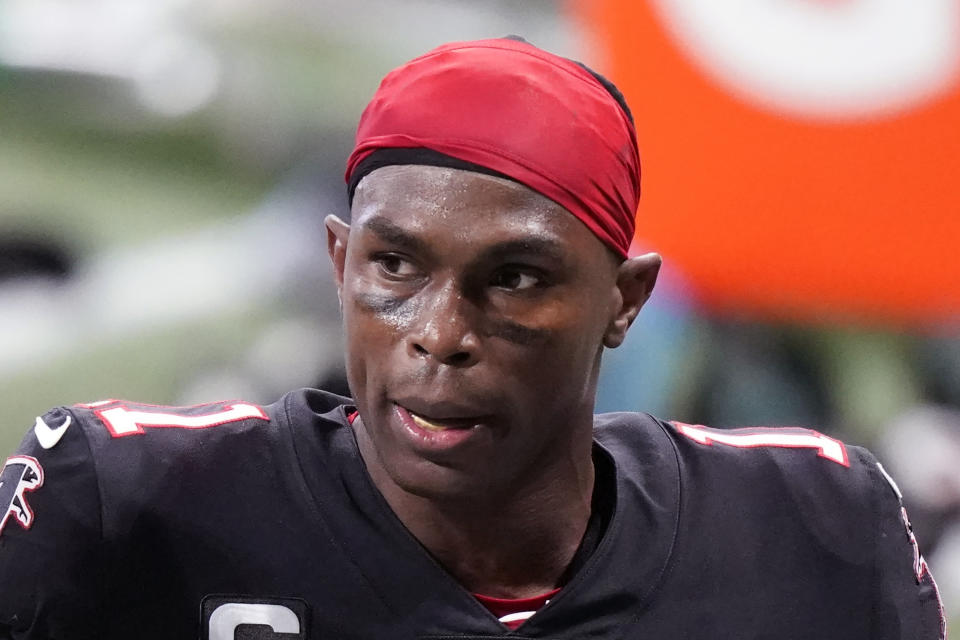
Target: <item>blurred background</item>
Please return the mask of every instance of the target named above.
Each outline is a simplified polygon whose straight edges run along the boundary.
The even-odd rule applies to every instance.
[[[960,202],[960,4],[953,0],[906,3],[889,0],[728,0],[722,4],[679,0],[486,0],[322,0],[315,2],[226,0],[0,0],[0,406],[0,449],[11,451],[37,416],[51,406],[122,396],[159,404],[188,404],[238,397],[265,403],[300,385],[344,391],[338,311],[326,256],[323,214],[347,215],[342,173],[359,113],[386,71],[444,41],[517,34],[546,49],[586,62],[622,87],[636,117],[644,175],[635,249],[663,252],[666,264],[657,291],[623,347],[606,354],[598,410],[628,409],[710,426],[790,425],[814,428],[872,448],[903,487],[919,537],[951,611],[960,611]]]

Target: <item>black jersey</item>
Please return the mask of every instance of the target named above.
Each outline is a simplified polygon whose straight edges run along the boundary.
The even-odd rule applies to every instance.
[[[555,638],[935,640],[943,635],[942,616],[935,585],[912,540],[895,487],[869,452],[806,430],[723,431],[663,422],[643,414],[609,414],[596,417],[596,457],[614,480],[606,528],[598,545],[553,599],[512,633],[434,560],[396,518],[367,475],[348,420],[349,400],[314,390],[293,392],[268,408],[235,401],[178,410],[113,401],[53,410],[40,418],[0,476],[0,509],[6,509],[0,528],[0,638],[73,640],[414,639]]]

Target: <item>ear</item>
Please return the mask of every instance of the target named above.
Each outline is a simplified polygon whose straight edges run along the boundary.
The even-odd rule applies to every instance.
[[[628,259],[619,266],[616,285],[620,295],[619,307],[604,336],[604,345],[609,348],[616,348],[622,343],[630,326],[653,291],[662,262],[661,257],[654,252]]]
[[[350,226],[335,215],[328,215],[324,220],[327,231],[328,252],[333,265],[338,294],[339,297],[342,291],[348,239]]]

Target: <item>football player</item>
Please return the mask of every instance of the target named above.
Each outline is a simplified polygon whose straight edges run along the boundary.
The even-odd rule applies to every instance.
[[[113,400],[57,408],[39,417],[0,477],[0,639],[394,639],[589,638],[935,640],[945,633],[935,584],[916,546],[896,487],[869,452],[804,429],[721,430],[662,421],[645,414],[592,415],[601,351],[618,346],[652,290],[661,264],[657,254],[628,256],[641,177],[634,124],[623,98],[605,79],[576,63],[511,38],[444,45],[390,72],[363,114],[346,174],[352,205],[351,224],[327,217],[329,247],[341,298],[351,399],[315,390],[293,391],[269,407],[236,401],[181,409]]]

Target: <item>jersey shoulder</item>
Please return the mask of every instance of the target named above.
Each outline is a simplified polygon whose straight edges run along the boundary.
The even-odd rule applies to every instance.
[[[738,533],[747,531],[762,535],[774,521],[791,522],[793,532],[799,527],[822,542],[824,548],[850,555],[854,562],[865,561],[864,550],[872,546],[879,500],[897,499],[871,452],[814,430],[788,427],[760,427],[736,429],[722,429],[661,420],[645,414],[610,414],[606,421],[607,436],[638,455],[650,457],[640,450],[653,444],[662,456],[675,456],[680,470],[679,485],[688,518]]]
[[[36,419],[14,454],[6,462],[2,491],[9,488],[11,505],[38,503],[57,492],[60,502],[82,504],[108,536],[113,525],[121,530],[127,520],[168,503],[179,508],[215,498],[228,503],[238,487],[253,482],[296,482],[300,466],[295,440],[315,438],[321,430],[340,430],[347,422],[343,406],[348,399],[316,390],[293,391],[268,406],[240,400],[207,403],[191,406],[163,406],[114,399],[54,408]],[[10,508],[25,528],[34,518],[29,506]],[[7,480],[18,474],[17,483]]]
[[[68,420],[72,419],[85,439],[98,473],[109,475],[119,472],[129,475],[148,476],[158,470],[188,471],[194,464],[216,465],[239,447],[251,448],[266,445],[282,428],[275,405],[265,407],[248,401],[225,401],[186,406],[163,406],[124,400],[113,399],[58,408],[57,412],[66,414]],[[35,434],[44,432],[41,427],[34,429]]]
[[[739,532],[742,526],[759,536],[774,522],[784,523],[782,538],[813,540],[824,552],[853,565],[904,564],[907,559],[920,559],[899,490],[878,460],[869,450],[811,429],[790,427],[757,427],[734,429],[720,429],[677,422],[663,423],[675,442],[685,471],[684,479],[688,494],[698,494],[693,500],[704,507],[718,525]]]
[[[50,414],[55,422],[61,420],[63,415],[71,416],[85,433],[98,453],[105,443],[123,441],[133,448],[181,450],[188,454],[208,455],[221,452],[217,447],[229,448],[233,445],[246,447],[255,446],[258,440],[266,441],[277,437],[287,429],[300,430],[314,419],[339,425],[344,421],[342,408],[350,403],[350,399],[318,390],[303,389],[289,392],[272,404],[263,405],[243,400],[218,401],[186,406],[165,406],[113,399],[58,408]]]
[[[836,567],[845,565],[862,567],[871,580],[873,638],[945,638],[945,618],[938,588],[918,546],[899,488],[871,451],[810,429],[778,427],[771,428],[719,429],[673,422],[664,424],[675,440],[690,491],[710,498],[691,500],[705,506],[717,527],[738,532],[740,540],[750,540],[758,548],[770,532],[780,547],[813,543]]]
[[[876,640],[943,639],[945,631],[943,609],[935,581],[919,550],[897,486],[870,451],[813,430],[797,428],[720,429],[659,420],[644,414],[609,414],[598,418],[597,439],[614,453],[620,469],[643,481],[640,464],[630,468],[630,459],[675,458],[678,471],[679,514],[675,579],[690,575],[692,584],[700,583],[715,569],[718,581],[734,570],[744,582],[750,577],[768,586],[778,570],[799,590],[805,584],[814,585],[814,591],[833,592],[840,604],[869,612],[862,625]]]
[[[342,399],[319,392],[292,392],[269,406],[242,401],[217,402],[187,407],[170,407],[115,400],[54,408],[36,419],[16,452],[5,461],[0,482],[0,637],[67,637],[85,640],[104,637],[103,622],[118,592],[126,595],[145,575],[156,580],[174,580],[176,572],[166,573],[165,565],[173,557],[190,565],[205,558],[205,539],[239,548],[263,538],[264,532],[283,530],[288,512],[303,512],[297,505],[304,492],[294,439],[340,428]]]
[[[686,467],[692,471],[687,478],[692,484],[706,480],[715,487],[729,485],[745,491],[745,497],[756,499],[766,495],[789,497],[788,507],[798,508],[812,517],[822,517],[832,521],[858,519],[870,520],[877,493],[893,498],[894,494],[877,460],[868,450],[812,429],[795,427],[754,427],[723,429],[672,421],[663,424],[673,440]]]
[[[779,426],[771,427],[716,428],[703,425],[653,419],[660,424],[676,447],[679,454],[685,461],[717,466],[728,473],[735,471],[734,475],[755,478],[773,473],[782,476],[785,481],[831,485],[838,482],[852,492],[886,479],[878,468],[876,458],[865,448],[847,443],[830,435],[808,428]]]
[[[100,473],[115,468],[128,472],[147,472],[152,468],[173,469],[182,474],[193,468],[230,468],[237,459],[251,460],[258,458],[275,460],[292,454],[291,439],[310,437],[318,425],[336,429],[346,422],[343,405],[350,400],[321,391],[303,389],[287,393],[273,404],[263,405],[243,400],[218,401],[188,406],[163,406],[120,400],[108,400],[59,408],[56,412],[73,419],[86,438],[91,454]]]
[[[241,400],[212,402],[189,406],[165,406],[114,399],[54,408],[38,418],[7,465],[32,476],[52,478],[63,487],[75,484],[86,489],[95,484],[102,500],[108,503],[136,504],[138,494],[145,500],[155,499],[158,493],[171,494],[200,486],[214,487],[259,470],[282,473],[284,468],[295,469],[293,439],[312,436],[311,426],[322,424],[334,428],[346,421],[340,408],[346,399],[316,390],[293,391],[268,406]],[[94,477],[96,482],[73,483],[72,477]]]

